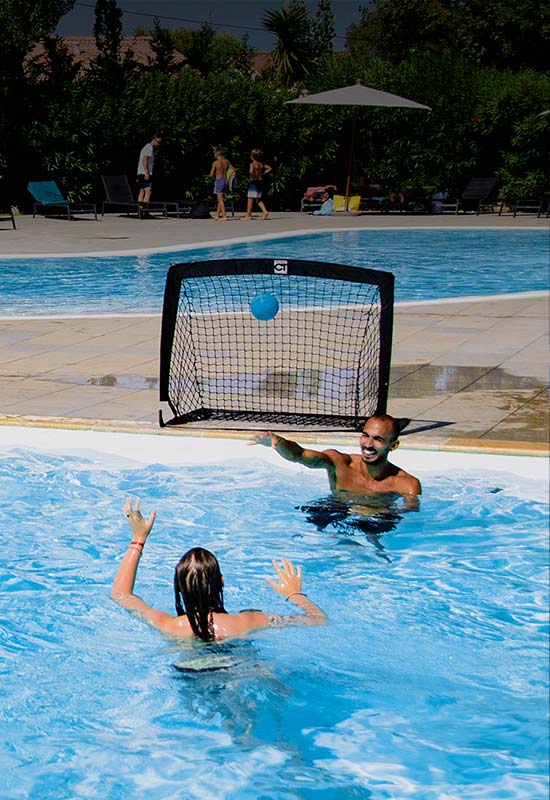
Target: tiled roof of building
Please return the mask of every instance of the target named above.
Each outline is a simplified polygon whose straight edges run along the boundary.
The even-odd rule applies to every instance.
[[[94,37],[72,37],[61,37],[69,52],[76,62],[87,68],[92,60],[97,57],[98,51]],[[154,59],[154,54],[149,37],[141,36],[123,37],[121,44],[121,56],[123,57],[128,50],[132,51],[134,59],[140,64],[147,65]],[[29,54],[28,59],[39,57],[43,55],[45,51],[43,44],[39,42]],[[174,51],[174,59],[176,63],[185,63],[186,59],[181,53]]]
[[[253,69],[257,74],[261,73],[264,69],[270,65],[271,59],[271,54],[268,52],[256,52],[253,57],[252,62]]]
[[[70,54],[76,62],[81,64],[84,69],[88,68],[90,64],[97,56],[98,52],[94,37],[69,37],[61,37]],[[132,37],[122,37],[121,52],[122,58],[128,50],[132,51],[134,60],[143,65],[147,65],[154,60],[154,53],[151,47],[150,38],[145,36],[136,36]],[[252,62],[254,72],[259,73],[269,64],[270,53],[258,53],[254,55]],[[39,42],[28,55],[27,60],[39,58],[44,55],[45,51],[43,44]],[[186,58],[180,53],[174,50],[174,60],[176,64],[186,64]]]

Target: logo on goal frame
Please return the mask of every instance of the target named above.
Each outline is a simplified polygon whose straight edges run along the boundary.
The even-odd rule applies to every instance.
[[[274,260],[273,264],[274,274],[288,274],[288,260]]]

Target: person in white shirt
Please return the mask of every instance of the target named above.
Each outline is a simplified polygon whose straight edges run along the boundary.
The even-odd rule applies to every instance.
[[[152,190],[152,181],[154,164],[155,158],[154,154],[155,148],[161,143],[161,137],[156,133],[142,149],[140,153],[137,170],[138,202],[147,205],[150,201]]]

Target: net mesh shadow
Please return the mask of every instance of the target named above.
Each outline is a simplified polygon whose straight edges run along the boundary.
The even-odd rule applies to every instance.
[[[317,429],[359,429],[368,416],[386,411],[393,309],[393,276],[389,273],[316,262],[264,259],[234,259],[222,261],[172,265],[168,273],[164,300],[161,346],[160,400],[167,401],[175,417],[166,424],[177,424],[206,420],[261,427],[273,423]],[[266,293],[276,298],[279,309],[273,319],[258,321],[251,311],[252,300]]]

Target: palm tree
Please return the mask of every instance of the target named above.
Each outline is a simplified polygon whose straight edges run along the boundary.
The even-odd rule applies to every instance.
[[[280,9],[266,12],[262,20],[262,25],[277,36],[278,41],[272,53],[272,60],[279,79],[283,84],[288,85],[301,81],[309,74],[313,61],[310,30],[310,23],[306,7],[300,0],[293,0]]]

